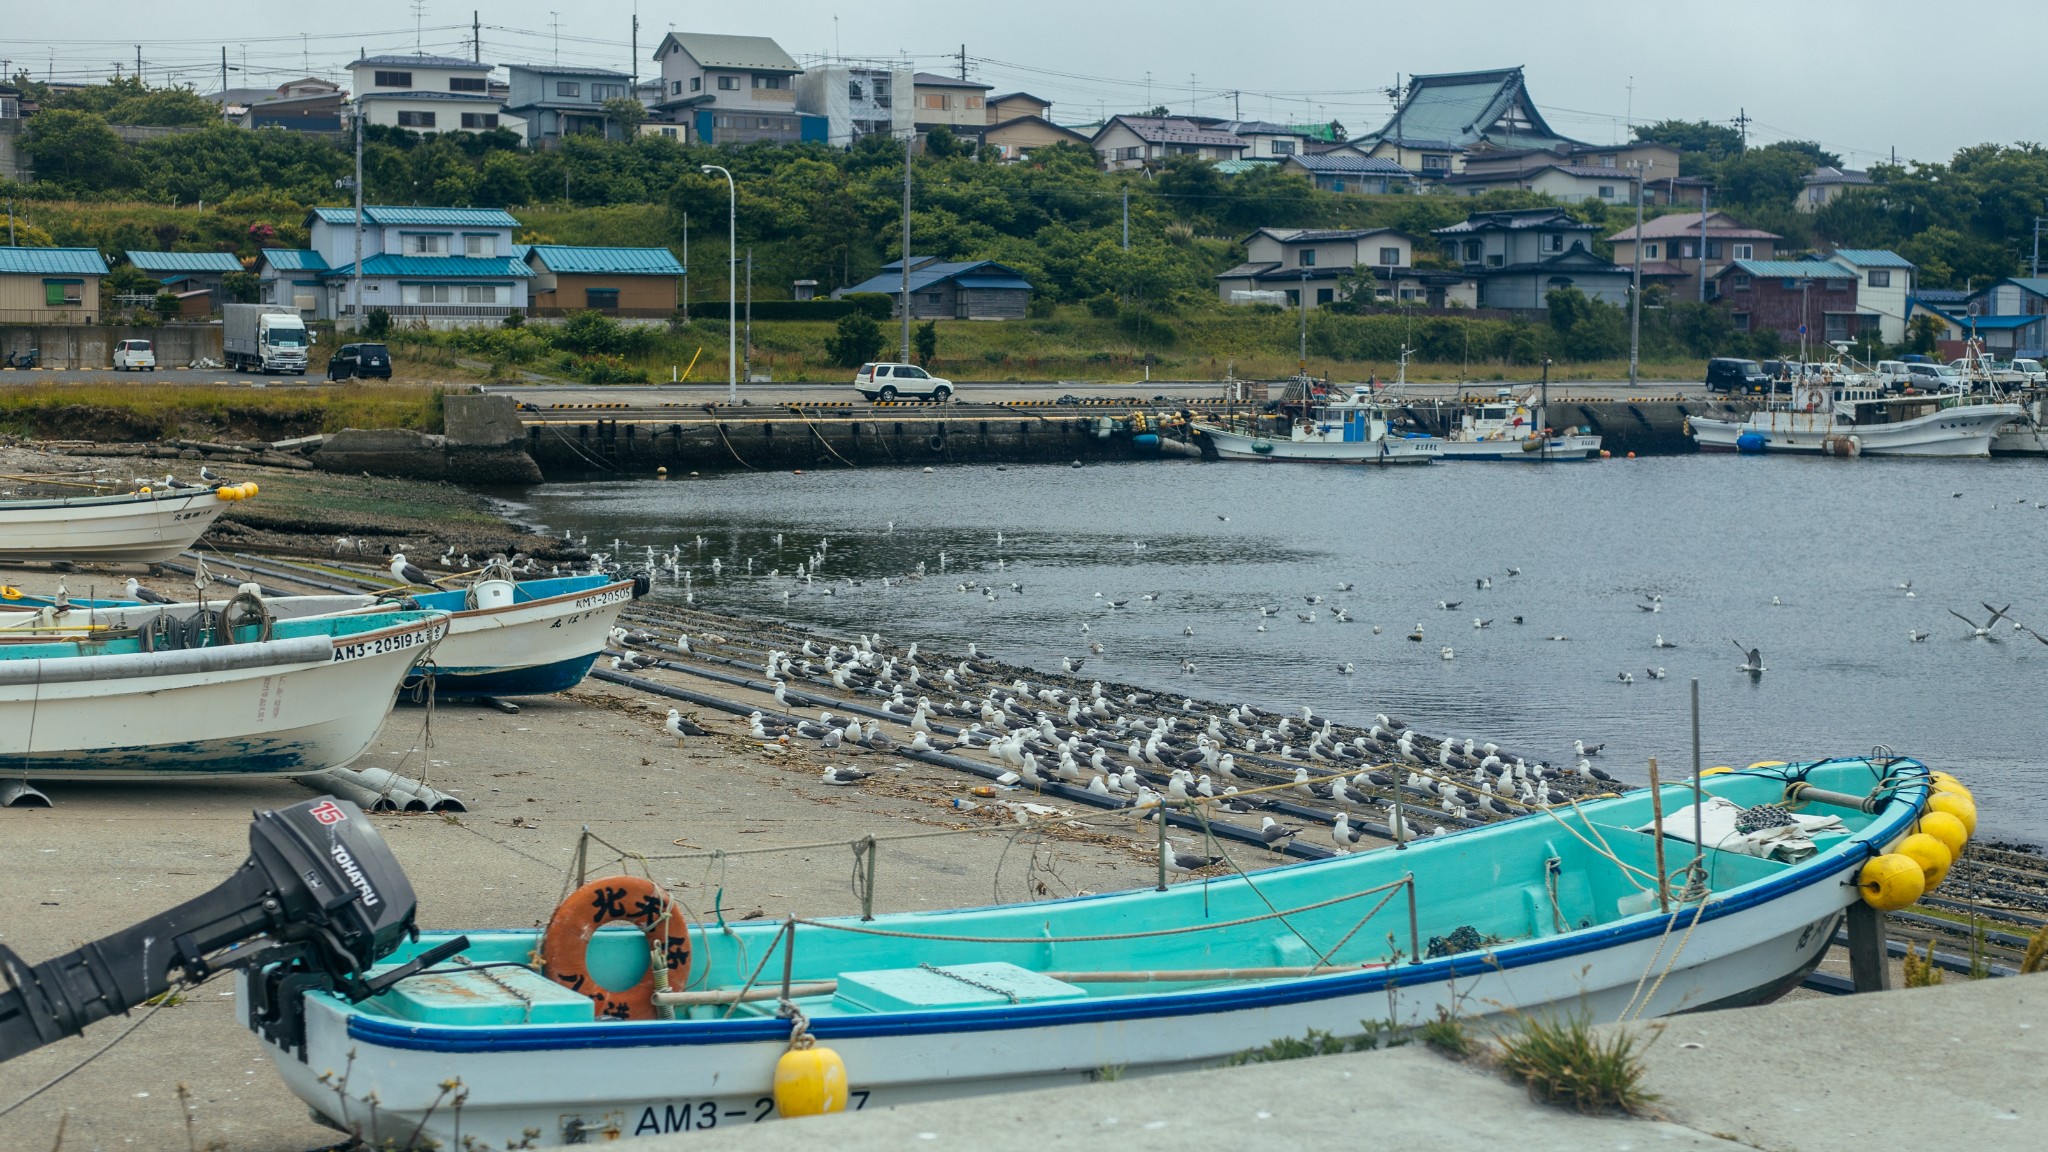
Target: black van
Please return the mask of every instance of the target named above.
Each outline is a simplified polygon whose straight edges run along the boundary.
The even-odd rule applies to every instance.
[[[329,380],[342,380],[352,378],[375,378],[390,379],[393,373],[387,346],[381,343],[355,343],[341,346],[330,359],[326,375]]]
[[[1734,358],[1713,358],[1708,363],[1705,381],[1709,391],[1736,393],[1763,393],[1769,391],[1769,378],[1757,361]]]

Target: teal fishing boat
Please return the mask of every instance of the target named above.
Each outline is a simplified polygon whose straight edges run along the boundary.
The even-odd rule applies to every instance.
[[[245,970],[236,1005],[292,1089],[329,1123],[370,1143],[427,1136],[447,1146],[527,1147],[746,1124],[817,1107],[857,1108],[1080,1081],[1114,1068],[1131,1075],[1210,1065],[1280,1038],[1511,1012],[1556,1011],[1623,1020],[1766,1001],[1797,985],[1820,960],[1850,904],[1915,900],[1941,862],[1912,856],[1924,810],[1968,803],[1958,784],[1909,758],[1852,758],[1714,771],[1701,784],[1629,792],[1387,849],[1147,890],[957,911],[729,924],[689,922],[674,897],[643,877],[590,879],[557,910],[546,929],[430,932],[386,955],[367,979],[395,981],[374,996],[304,960]],[[785,1053],[825,1048],[809,1098],[787,1089]],[[1929,814],[1926,832],[1954,831]]]

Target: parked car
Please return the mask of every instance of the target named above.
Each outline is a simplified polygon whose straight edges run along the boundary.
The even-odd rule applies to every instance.
[[[1908,363],[1910,375],[1909,386],[1919,392],[1957,391],[1965,387],[1965,380],[1959,372],[1943,364],[1925,363]]]
[[[327,370],[328,380],[343,380],[353,378],[375,378],[390,379],[393,373],[387,345],[380,343],[353,343],[341,346],[330,359]]]
[[[1879,360],[1874,367],[1873,382],[1880,384],[1888,390],[1897,391],[1905,387],[1910,381],[1910,365],[1902,360]]]
[[[112,357],[113,368],[117,371],[155,371],[157,366],[152,341],[145,339],[124,339],[117,344]]]
[[[862,365],[857,373],[854,387],[867,400],[891,401],[902,397],[924,398],[937,403],[946,403],[954,394],[954,384],[949,380],[932,376],[922,368],[912,364],[889,362],[875,362]]]
[[[2008,369],[2022,378],[2018,382],[2034,388],[2048,384],[2048,369],[2038,360],[2027,358],[2016,358],[2008,363]]]
[[[1759,363],[1753,360],[1733,358],[1714,358],[1708,362],[1705,380],[1708,391],[1761,393],[1768,390],[1770,379]]]

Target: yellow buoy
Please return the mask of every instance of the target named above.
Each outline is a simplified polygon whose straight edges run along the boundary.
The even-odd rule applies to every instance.
[[[220,499],[226,501],[233,501],[238,498],[238,490],[233,486],[223,486],[215,489],[215,495]]]
[[[1896,848],[1895,852],[1912,858],[1920,867],[1924,875],[1923,893],[1932,891],[1938,887],[1953,861],[1953,854],[1942,840],[1930,834],[1918,832],[1904,838]]]
[[[1926,889],[1925,875],[1919,863],[1909,856],[1898,853],[1887,853],[1866,862],[1859,874],[1858,888],[1865,903],[1879,911],[1895,911],[1909,906],[1917,901]]]
[[[1956,793],[1942,792],[1931,797],[1926,805],[1929,812],[1944,812],[1954,816],[1962,822],[1968,835],[1973,836],[1977,822],[1977,811],[1973,800]]]
[[[1913,832],[1929,835],[1940,841],[1950,850],[1951,860],[1959,858],[1969,838],[1968,832],[1962,821],[1949,812],[1931,811],[1922,815],[1912,828]]]
[[[837,1053],[828,1048],[812,1045],[791,1048],[778,1059],[773,1080],[773,1097],[777,1111],[783,1117],[811,1116],[843,1111],[848,1101],[848,1085],[844,1063]]]
[[[1957,794],[1974,801],[1974,795],[1953,776],[1944,772],[1934,772],[1931,776],[1932,783],[1931,791],[1938,793],[1945,792]]]
[[[245,483],[244,488],[246,489],[245,498],[256,496],[259,491],[259,487],[254,481]]]

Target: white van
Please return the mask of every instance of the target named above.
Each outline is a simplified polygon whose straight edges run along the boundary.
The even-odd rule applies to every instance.
[[[117,371],[155,371],[157,366],[152,342],[146,339],[127,339],[119,342],[113,353],[113,368]]]

